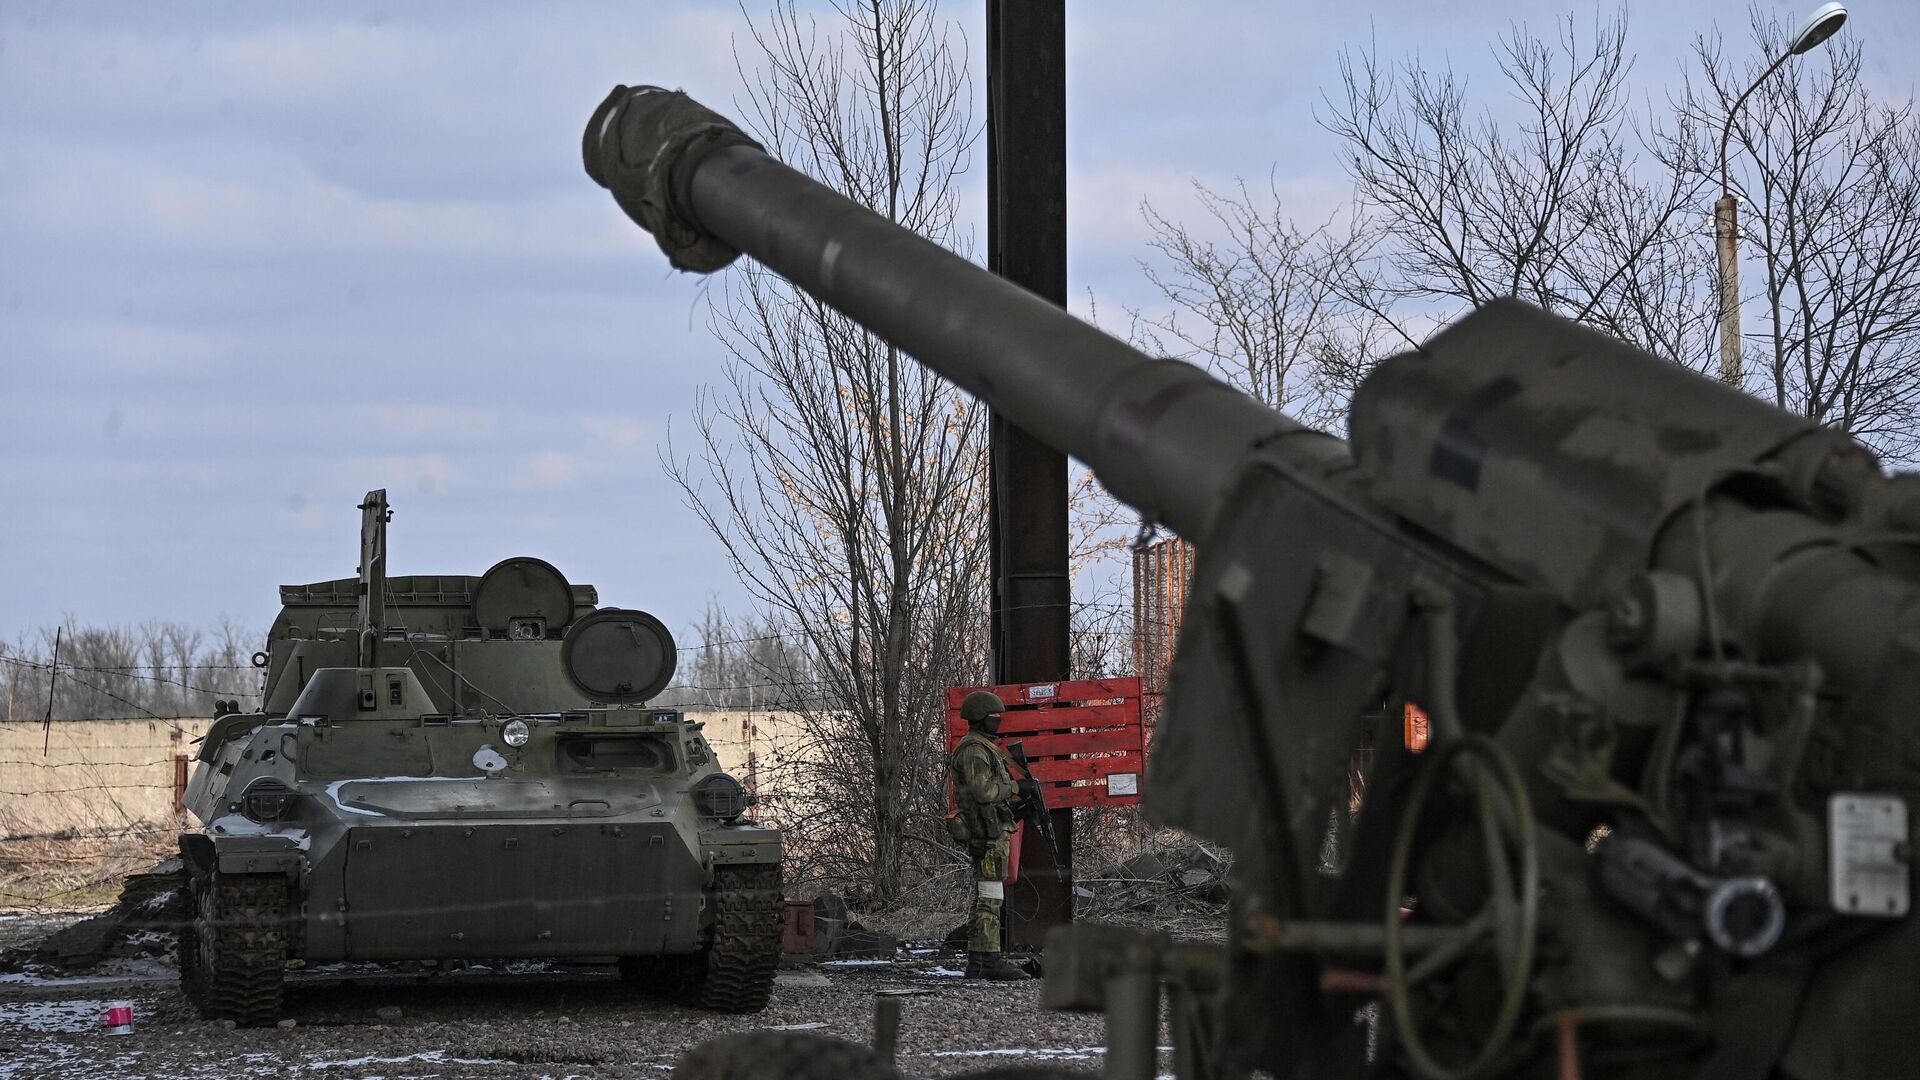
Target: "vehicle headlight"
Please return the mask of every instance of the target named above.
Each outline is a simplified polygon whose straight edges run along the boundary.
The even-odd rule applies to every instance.
[[[242,813],[249,819],[259,823],[275,822],[285,819],[289,814],[297,793],[275,778],[264,777],[254,781],[244,791],[241,801]]]
[[[741,784],[728,774],[720,773],[709,777],[698,784],[693,792],[696,807],[701,814],[727,822],[739,817],[750,803]]]
[[[523,746],[529,741],[531,732],[529,725],[523,719],[512,719],[501,727],[501,738],[507,745],[517,748]]]

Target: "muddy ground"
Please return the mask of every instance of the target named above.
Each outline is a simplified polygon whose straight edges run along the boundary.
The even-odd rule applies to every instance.
[[[87,976],[0,975],[0,1080],[243,1077],[361,1078],[661,1078],[688,1047],[716,1035],[765,1027],[805,1030],[861,1042],[870,1040],[876,1000],[898,995],[903,1015],[898,1064],[910,1076],[946,1076],[1007,1064],[1041,1064],[1097,1071],[1103,1037],[1100,1017],[1040,1012],[1038,981],[988,985],[957,977],[963,959],[918,945],[901,951],[895,960],[844,962],[784,970],[767,1011],[751,1016],[726,1016],[689,1010],[647,998],[626,986],[611,971],[591,968],[403,974],[367,968],[291,972],[286,1003],[291,1027],[232,1030],[198,1019],[181,995],[165,951],[110,961]],[[31,921],[0,917],[0,936],[12,944],[58,928],[65,920],[38,915]],[[101,1030],[105,1006],[116,999],[134,1003],[136,1030],[114,1038]]]

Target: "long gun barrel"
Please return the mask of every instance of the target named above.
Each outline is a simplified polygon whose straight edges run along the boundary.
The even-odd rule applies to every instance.
[[[1353,397],[1348,443],[1304,427],[1188,364],[1149,357],[777,162],[730,122],[674,91],[618,87],[593,115],[583,142],[587,170],[682,270],[716,271],[744,252],[962,387],[1038,438],[1088,464],[1114,494],[1198,543],[1199,556],[1149,768],[1151,815],[1233,849],[1235,898],[1224,986],[1192,976],[1208,1010],[1191,1043],[1236,1066],[1282,1075],[1378,1075],[1333,1033],[1351,1028],[1354,990],[1378,996],[1393,1027],[1395,1063],[1426,1080],[1545,1072],[1545,1032],[1576,1058],[1582,1024],[1604,1050],[1667,1038],[1674,1052],[1635,1076],[1745,1075],[1850,1078],[1910,1072],[1905,1027],[1920,998],[1920,922],[1911,919],[1909,803],[1920,786],[1920,479],[1886,475],[1859,444],[1624,344],[1510,300],[1490,304],[1374,370]],[[1127,964],[1159,947],[1121,948],[1094,936],[1049,953],[1049,1001],[1136,1017],[1157,1013]],[[1348,769],[1364,744],[1366,809],[1353,819]],[[1400,717],[1430,714],[1433,747],[1403,737]],[[1146,966],[1169,980],[1188,967],[1158,953]]]
[[[720,268],[743,251],[946,377],[1049,445],[1089,464],[1114,494],[1184,535],[1199,536],[1225,499],[1232,474],[1218,463],[1240,460],[1251,447],[1290,436],[1302,443],[1303,462],[1342,460],[1340,444],[1276,413],[1188,363],[1150,358],[1050,303],[885,219],[770,157],[728,121],[678,93],[647,87],[618,88],[596,112],[583,145],[586,168],[661,245],[677,268],[706,272]]]

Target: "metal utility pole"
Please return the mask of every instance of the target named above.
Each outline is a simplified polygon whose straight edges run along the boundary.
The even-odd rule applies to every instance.
[[[1723,195],[1714,203],[1715,233],[1719,275],[1720,373],[1722,380],[1737,388],[1743,385],[1737,257],[1737,201],[1731,191],[1728,163],[1728,147],[1733,120],[1749,95],[1793,57],[1805,53],[1831,37],[1847,19],[1847,11],[1842,3],[1828,2],[1813,13],[1787,48],[1738,98],[1728,112],[1720,145],[1719,161]]]
[[[1726,189],[1723,153],[1723,195],[1714,203],[1714,219],[1719,278],[1718,296],[1721,380],[1739,388],[1743,383],[1737,253],[1737,199]]]
[[[1065,0],[987,0],[987,129],[989,270],[1064,308],[1066,301],[1065,70]],[[991,650],[994,684],[1042,682],[1067,678],[1070,668],[1066,458],[996,414],[990,417]],[[1014,946],[1039,947],[1049,927],[1072,921],[1072,812],[1058,809],[1051,816],[1061,862],[1057,867],[1045,844],[1024,844],[1019,867],[1020,885],[1008,891],[1006,905],[1009,940]]]

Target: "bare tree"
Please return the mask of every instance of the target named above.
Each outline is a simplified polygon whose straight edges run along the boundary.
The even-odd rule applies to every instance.
[[[1920,122],[1912,100],[1877,102],[1862,81],[1862,37],[1845,35],[1769,77],[1747,101],[1732,127],[1731,183],[1743,204],[1742,253],[1760,262],[1759,280],[1763,331],[1748,338],[1749,371],[1760,372],[1753,388],[1784,408],[1848,432],[1897,462],[1914,462],[1916,409],[1920,407]],[[1751,21],[1751,42],[1732,59],[1717,33],[1695,41],[1698,75],[1689,79],[1677,107],[1695,139],[1675,142],[1675,164],[1717,184],[1717,140],[1730,107],[1772,58],[1782,53],[1791,31],[1756,10]]]
[[[1373,320],[1349,299],[1356,258],[1371,245],[1358,219],[1337,230],[1332,220],[1303,228],[1287,216],[1271,179],[1265,197],[1256,197],[1242,181],[1235,192],[1221,194],[1195,182],[1195,194],[1213,222],[1208,232],[1188,228],[1143,202],[1141,210],[1152,232],[1148,245],[1160,259],[1141,263],[1143,272],[1172,308],[1155,319],[1135,314],[1132,338],[1150,351],[1195,360],[1262,401],[1316,424],[1331,424],[1343,416],[1352,387],[1377,356]]]
[[[800,636],[781,630],[775,621],[763,616],[731,617],[716,603],[709,603],[692,637],[678,648],[681,659],[673,684],[659,699],[662,704],[723,708],[796,709],[814,699],[817,685]]]
[[[798,707],[814,732],[810,799],[840,838],[857,838],[837,850],[839,875],[862,874],[881,900],[898,895],[914,841],[936,838],[944,791],[941,730],[944,686],[979,678],[986,603],[984,414],[970,399],[840,315],[756,265],[741,265],[712,305],[714,327],[731,352],[725,388],[705,391],[695,414],[697,460],[670,455],[669,469],[775,627],[802,642],[817,685]],[[751,128],[775,155],[904,227],[938,240],[952,237],[958,178],[974,136],[964,58],[930,0],[836,0],[834,26],[825,29],[785,0],[761,23],[751,23],[754,62],[741,61]]]
[[[1610,333],[1699,369],[1711,362],[1716,311],[1711,285],[1711,253],[1697,209],[1705,182],[1696,174],[1665,168],[1661,152],[1694,136],[1692,126],[1649,139],[1636,138],[1629,96],[1625,17],[1598,21],[1584,38],[1567,19],[1551,41],[1514,25],[1493,50],[1508,93],[1500,106],[1473,107],[1465,83],[1450,70],[1431,70],[1415,58],[1390,66],[1370,52],[1343,55],[1341,91],[1327,99],[1322,124],[1339,139],[1372,242],[1359,256],[1350,300],[1391,317],[1404,334],[1498,297],[1517,296],[1556,313],[1596,324]]]
[[[1453,71],[1428,69],[1417,59],[1385,64],[1371,51],[1343,55],[1340,91],[1327,99],[1322,123],[1338,140],[1356,192],[1351,211],[1306,227],[1289,217],[1271,181],[1266,192],[1195,190],[1210,221],[1194,230],[1145,205],[1155,259],[1142,268],[1170,305],[1168,315],[1135,321],[1136,339],[1151,349],[1194,358],[1268,403],[1324,428],[1340,427],[1353,388],[1384,355],[1415,344],[1427,327],[1497,297],[1518,296],[1698,368],[1712,363],[1716,320],[1710,239],[1701,228],[1699,171],[1668,168],[1668,160],[1696,142],[1697,125],[1685,117],[1673,128],[1639,136],[1629,112],[1625,17],[1615,17],[1582,37],[1569,19],[1550,40],[1514,26],[1494,50],[1508,93],[1500,106],[1476,106]]]
[[[71,619],[58,628],[59,656],[54,660],[55,628],[40,628],[33,646],[22,643],[0,651],[0,684],[4,684],[4,719],[14,721],[40,720],[49,714],[56,720],[211,717],[215,700],[233,700],[248,708],[259,701],[260,679],[249,658],[260,636],[224,619],[209,630],[172,623],[150,622],[137,627],[84,626]]]

